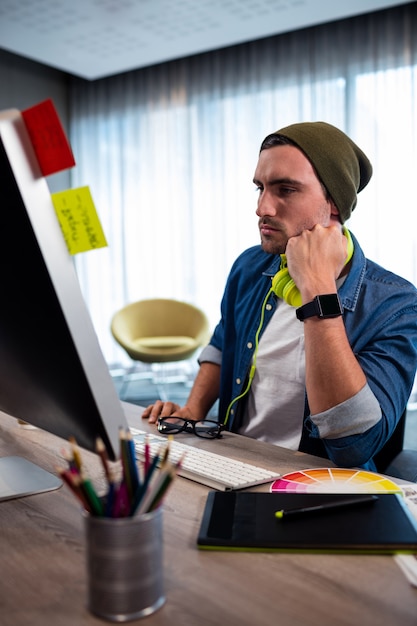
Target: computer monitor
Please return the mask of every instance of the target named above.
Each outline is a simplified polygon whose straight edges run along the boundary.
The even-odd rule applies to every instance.
[[[119,429],[128,427],[125,415],[100,347],[92,322],[83,298],[72,258],[68,251],[53,205],[48,185],[41,172],[21,114],[17,109],[0,113],[0,194],[1,216],[0,271],[0,410],[65,439],[74,436],[79,445],[93,451],[97,436],[102,438],[112,459],[118,455]],[[13,463],[3,458],[0,462],[0,500],[2,490],[11,497],[19,494],[19,471],[13,458]],[[23,476],[28,474],[26,464],[20,472]]]

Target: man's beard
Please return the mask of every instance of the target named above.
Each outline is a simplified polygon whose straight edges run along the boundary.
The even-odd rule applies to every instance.
[[[288,237],[284,235],[284,233],[278,226],[274,225],[271,221],[263,219],[259,221],[259,228],[260,230],[262,225],[269,226],[274,229],[274,233],[270,236],[264,235],[260,232],[261,244],[262,249],[267,253],[272,254],[279,255],[285,253],[286,247],[288,241]],[[274,236],[274,234],[279,235],[278,241]]]
[[[286,245],[279,244],[271,239],[266,239],[265,237],[261,237],[261,246],[264,251],[269,254],[279,255],[285,253]]]

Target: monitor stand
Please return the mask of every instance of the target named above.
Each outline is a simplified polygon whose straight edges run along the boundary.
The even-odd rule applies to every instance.
[[[0,501],[51,491],[57,489],[62,485],[62,481],[56,476],[27,460],[22,457],[14,456],[0,458]]]

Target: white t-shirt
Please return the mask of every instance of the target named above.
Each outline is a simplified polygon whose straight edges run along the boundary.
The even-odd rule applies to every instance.
[[[294,450],[298,449],[302,428],[305,398],[305,364],[304,341],[304,325],[296,318],[295,309],[279,298],[278,305],[259,342],[255,373],[248,396],[244,418],[238,433]]]

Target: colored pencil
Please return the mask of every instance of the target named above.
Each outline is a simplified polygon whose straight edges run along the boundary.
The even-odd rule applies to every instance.
[[[102,439],[98,437],[96,441],[96,451],[100,459],[107,482],[106,494],[99,496],[92,481],[84,469],[80,452],[75,438],[70,438],[71,450],[70,454],[62,453],[68,464],[68,469],[56,468],[59,474],[87,512],[94,516],[117,517],[133,516],[148,512],[160,506],[167,491],[181,466],[182,457],[176,464],[172,464],[169,459],[171,436],[164,448],[159,450],[156,455],[152,458],[148,438],[146,438],[145,455],[142,481],[136,459],[134,441],[130,432],[120,428],[120,452],[121,478],[116,479],[115,466],[109,462],[106,448]]]

